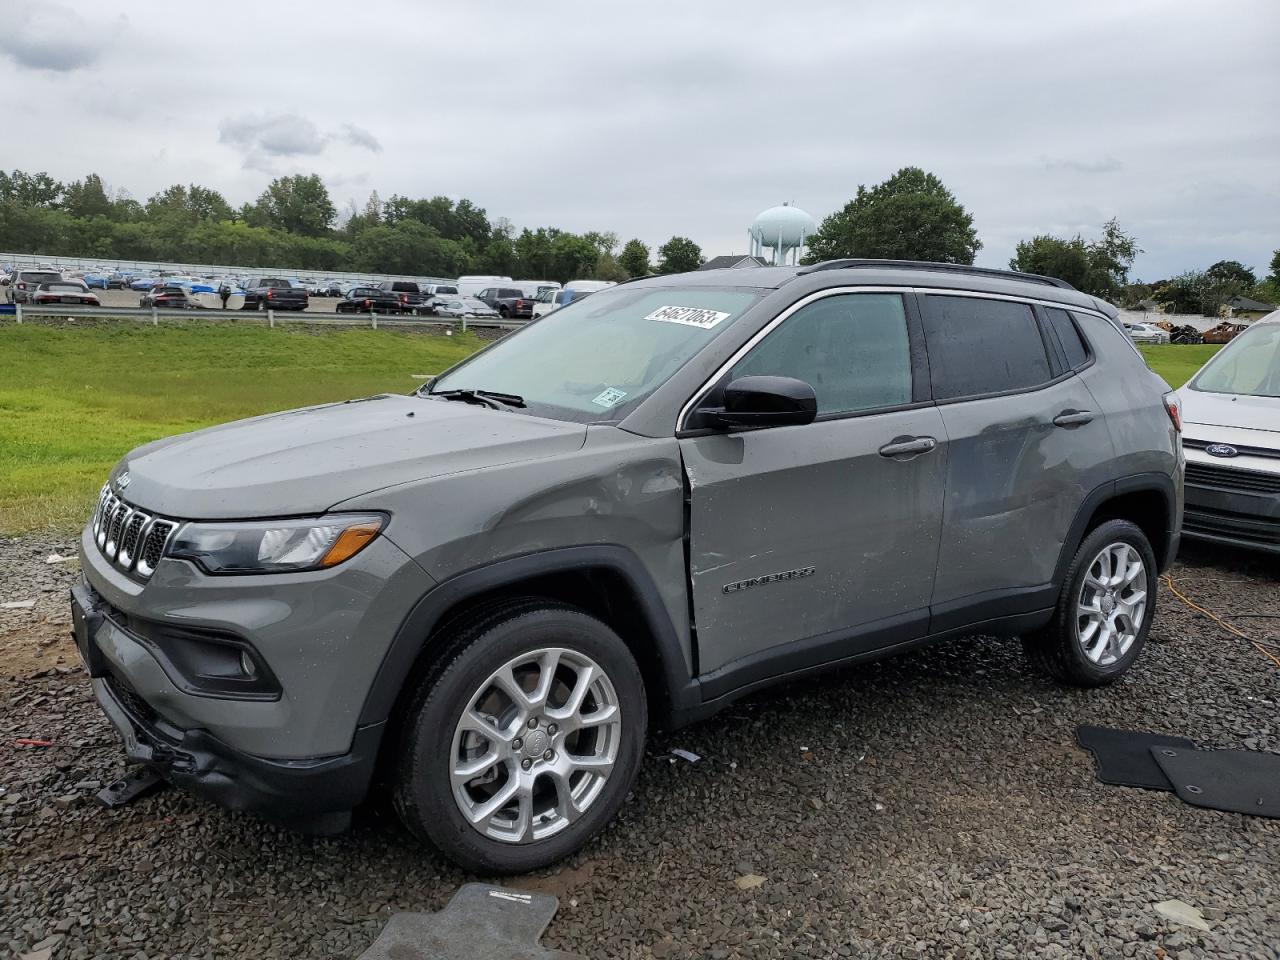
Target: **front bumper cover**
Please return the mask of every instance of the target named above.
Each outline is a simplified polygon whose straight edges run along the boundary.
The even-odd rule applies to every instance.
[[[95,698],[122,740],[129,761],[150,766],[171,783],[208,798],[229,809],[252,812],[269,819],[312,832],[333,833],[349,826],[351,810],[364,800],[374,771],[383,723],[358,727],[349,753],[339,756],[292,760],[265,759],[234,749],[202,729],[181,730],[164,720],[139,697],[126,680],[113,674],[109,663],[97,648],[94,637],[105,620],[98,601],[89,587],[82,583],[71,588],[74,639],[92,681]]]

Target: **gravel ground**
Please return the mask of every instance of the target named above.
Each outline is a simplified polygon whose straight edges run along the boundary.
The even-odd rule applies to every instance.
[[[1163,591],[1150,644],[1128,679],[1106,691],[1067,691],[1027,671],[1016,642],[979,638],[756,696],[689,730],[653,737],[640,781],[619,822],[569,863],[507,884],[556,894],[562,905],[542,944],[592,957],[1045,957],[1280,958],[1280,823],[1184,806],[1171,794],[1104,786],[1072,736],[1079,722],[1145,728],[1189,737],[1206,746],[1280,750],[1280,667]],[[34,609],[0,612],[0,954],[40,957],[355,957],[372,942],[392,910],[438,910],[468,877],[413,841],[381,805],[363,812],[352,834],[325,840],[297,836],[170,789],[113,812],[93,806],[90,795],[122,769],[120,751],[65,638],[64,592],[76,565],[45,563],[66,541],[0,539],[0,602],[35,598]],[[1181,590],[1221,616],[1280,612],[1280,566],[1239,553],[1188,548],[1172,574]],[[1170,924],[1152,906],[1171,898],[1203,908],[1209,932]],[[1259,637],[1280,634],[1280,621],[1241,618],[1238,625]],[[19,748],[21,736],[53,740],[49,748]],[[673,746],[701,755],[695,764],[669,755]],[[745,891],[735,882],[750,873],[764,881]]]

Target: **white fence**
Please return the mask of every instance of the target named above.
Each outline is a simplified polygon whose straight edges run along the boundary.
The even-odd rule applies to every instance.
[[[500,329],[509,330],[521,327],[531,321],[516,319],[477,319],[396,314],[315,312],[309,311],[244,311],[236,310],[92,307],[16,304],[13,315],[18,325],[35,318],[81,318],[98,320],[121,319],[158,325],[161,320],[223,320],[247,322],[264,322],[273,329],[277,324],[296,323],[354,327],[387,328],[428,325],[456,328],[464,332],[471,328]],[[6,314],[0,313],[1,322]]]

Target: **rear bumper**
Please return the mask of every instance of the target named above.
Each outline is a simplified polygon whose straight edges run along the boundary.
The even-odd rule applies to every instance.
[[[159,715],[115,669],[98,648],[96,637],[105,621],[93,592],[83,583],[71,590],[74,633],[79,653],[92,680],[95,699],[121,738],[128,760],[149,766],[168,781],[233,810],[247,811],[300,828],[329,833],[347,827],[351,810],[365,798],[373,774],[383,724],[372,724],[357,729],[349,753],[336,756],[283,760],[258,757],[232,747],[203,729],[180,729]]]

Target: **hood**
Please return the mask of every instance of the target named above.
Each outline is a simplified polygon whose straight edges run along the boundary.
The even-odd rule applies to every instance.
[[[537,418],[465,403],[386,395],[239,421],[159,441],[134,450],[116,467],[113,477],[127,470],[130,476],[124,497],[142,508],[179,519],[225,519],[317,514],[344,500],[388,486],[441,475],[572,452],[582,447],[587,433],[584,425]]]
[[[1176,391],[1182,403],[1184,423],[1275,432],[1280,428],[1280,398],[1202,392],[1185,386]]]

